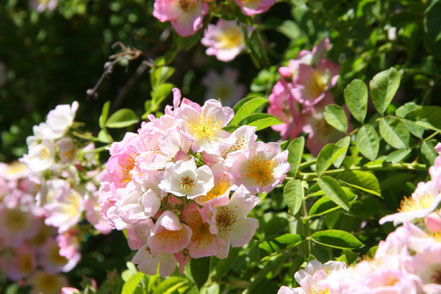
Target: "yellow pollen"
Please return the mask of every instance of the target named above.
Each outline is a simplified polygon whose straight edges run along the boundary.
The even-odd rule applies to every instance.
[[[270,184],[273,180],[273,174],[274,164],[273,160],[266,160],[261,156],[256,156],[247,162],[244,174],[245,177],[252,179],[256,182],[256,186],[257,185],[265,186]]]
[[[128,157],[124,165],[121,166],[124,174],[124,179],[123,177],[122,182],[130,182],[131,180],[130,172],[134,167],[136,158],[138,155],[136,152]]]
[[[208,224],[203,222],[203,220],[200,214],[197,210],[195,210],[184,216],[184,218],[188,226],[191,228],[192,232],[191,240],[194,242],[199,243],[199,245],[202,245],[210,243],[210,242],[214,237],[215,236],[210,233]]]
[[[433,193],[428,193],[420,196],[416,198],[410,197],[405,197],[401,202],[401,203],[400,207],[398,211],[401,212],[408,212],[421,210],[429,208],[433,203],[434,199],[434,197]]]
[[[331,293],[329,289],[325,289],[317,288],[312,287],[310,290],[310,294],[329,294]]]
[[[226,175],[223,175],[216,180],[214,186],[205,196],[201,196],[197,197],[197,201],[200,203],[204,203],[212,199],[214,199],[222,195],[231,187],[231,183]]]
[[[217,141],[217,134],[222,131],[222,127],[223,121],[219,120],[216,120],[213,116],[203,113],[199,117],[192,120],[188,122],[188,126],[190,134],[197,140],[206,139],[213,141]]]
[[[47,147],[43,146],[42,145],[39,153],[39,157],[44,160],[46,160],[50,159],[50,151]]]
[[[243,137],[239,137],[241,138],[237,138],[236,142],[230,147],[227,149],[223,150],[221,154],[224,159],[226,158],[228,154],[233,152],[235,151],[242,150],[246,149],[247,145],[246,147],[247,140]]]
[[[327,83],[327,77],[325,74],[318,71],[314,71],[311,78],[306,86],[309,96],[313,99],[317,97],[323,93],[325,91]]]
[[[183,227],[181,230],[171,231],[172,230],[167,230],[165,229],[155,236],[159,239],[162,240],[164,240],[176,241],[184,239],[185,237],[186,231]]]
[[[221,49],[232,49],[240,46],[240,45],[244,43],[243,39],[243,35],[242,31],[240,27],[233,27],[225,30],[219,37],[219,44]]]
[[[194,179],[188,176],[184,177],[182,177],[181,180],[180,185],[180,189],[183,194],[190,194],[193,189],[194,188],[196,184]]]
[[[9,164],[5,171],[5,172],[7,175],[11,175],[18,174],[27,170],[27,166],[25,164],[18,162],[14,162],[10,164]]]
[[[231,227],[236,221],[237,217],[236,213],[227,207],[223,206],[219,206],[221,207],[217,207],[216,220],[216,225],[218,230],[221,231],[228,231]]]
[[[433,238],[436,242],[441,243],[441,232],[436,232],[438,233],[431,233],[430,232],[429,237]]]

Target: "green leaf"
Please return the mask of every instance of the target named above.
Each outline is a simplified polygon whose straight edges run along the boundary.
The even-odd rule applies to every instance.
[[[371,160],[375,160],[378,154],[379,148],[379,138],[377,133],[374,128],[370,125],[364,125],[358,132],[356,140],[356,145],[360,152],[366,157]]]
[[[297,214],[301,207],[304,194],[304,190],[302,186],[302,182],[299,180],[290,180],[286,185],[284,188],[284,198],[287,205],[294,215]]]
[[[432,140],[428,141],[424,141],[420,149],[421,153],[430,165],[433,165],[436,157],[438,156],[438,154],[434,149],[436,142],[435,140]]]
[[[396,118],[391,117],[389,118],[381,118],[379,125],[379,130],[381,135],[386,142],[393,147],[397,149],[403,149],[409,147],[410,134],[408,129],[404,123],[400,120]]]
[[[391,68],[387,70],[379,73],[371,80],[369,85],[372,101],[377,111],[381,114],[383,114],[392,100],[400,84],[400,74],[395,68]]]
[[[410,112],[421,109],[423,107],[412,102],[409,102],[399,107],[396,111],[396,116],[400,118],[402,122],[406,125],[410,132],[415,136],[419,138],[422,138],[424,133],[424,128],[415,124],[415,123],[406,119],[404,119]]]
[[[340,168],[346,156],[347,152],[349,148],[350,142],[351,141],[349,136],[346,136],[335,143],[335,145],[342,148],[346,148],[346,151],[335,160],[333,164],[336,168]]]
[[[283,123],[280,119],[276,117],[269,114],[261,113],[255,113],[257,114],[252,114],[247,116],[240,121],[239,125],[246,125],[253,126],[257,127],[257,131],[261,130],[274,125],[281,124]]]
[[[249,50],[250,50],[253,61],[258,67],[265,67],[269,65],[269,60],[266,51],[263,46],[263,41],[261,36],[258,30],[254,30],[249,38],[246,38],[247,43]],[[247,32],[243,35],[247,36]]]
[[[425,128],[426,129],[430,129],[438,131],[441,131],[441,107],[437,106],[423,106],[422,108],[411,112],[406,116],[406,118],[413,121],[417,125]]]
[[[105,143],[111,143],[113,140],[109,133],[108,133],[106,129],[102,129],[99,133],[97,138],[98,138],[99,141]]]
[[[290,248],[294,247],[298,245],[302,242],[303,238],[301,235],[295,234],[285,234],[263,242],[259,244],[259,248],[263,249],[265,251],[269,254],[275,253],[280,251],[286,248]]]
[[[154,290],[153,294],[159,294],[176,293],[175,291],[181,288],[187,284],[188,284],[188,280],[182,277],[171,276],[164,280],[159,283],[154,289]]]
[[[144,277],[144,273],[140,272],[137,272],[137,273],[133,275],[124,283],[121,294],[131,294],[135,293],[136,289],[140,283],[143,277]]]
[[[202,257],[204,258],[191,259],[190,264],[190,265],[192,276],[196,284],[199,289],[205,284],[208,279],[210,271],[210,264],[211,260],[210,257]]]
[[[313,204],[311,208],[309,210],[309,216],[319,216],[339,209],[341,208],[326,196],[323,196]],[[349,188],[342,187],[345,193],[348,200],[349,201],[351,201],[356,198],[355,194],[351,192]]]
[[[365,245],[357,239],[353,234],[340,230],[325,230],[323,231],[316,232],[311,235],[311,239],[318,244],[323,245],[329,247],[341,249],[359,249]]]
[[[169,95],[174,87],[174,85],[170,83],[164,83],[154,87],[151,93],[153,104],[158,105]]]
[[[289,151],[288,157],[288,161],[290,165],[290,172],[288,172],[294,176],[297,174],[302,158],[303,152],[304,152],[305,140],[303,136],[300,136],[292,141],[288,146],[287,150]]]
[[[328,198],[330,199],[345,210],[349,212],[349,202],[344,191],[338,182],[332,178],[328,176],[323,176],[317,180],[317,182],[320,187]]]
[[[362,81],[358,79],[354,80],[345,88],[344,93],[345,102],[351,113],[354,118],[359,121],[363,122],[366,116],[367,111],[368,97],[368,90],[366,84]]]
[[[320,176],[342,155],[347,151],[347,147],[340,147],[336,145],[331,143],[323,147],[319,154],[317,158],[317,174]]]
[[[412,150],[410,149],[400,149],[392,152],[386,157],[385,161],[393,163],[396,163],[402,161],[406,158],[408,157]]]
[[[432,0],[430,4],[425,13],[424,22],[424,26],[425,36],[424,40],[425,45],[430,53],[435,57],[441,61],[441,17],[440,19],[441,11],[441,1],[437,0]]]
[[[252,114],[254,111],[263,105],[268,102],[268,100],[264,98],[259,97],[257,98],[253,98],[247,101],[236,111],[235,110],[235,115],[232,120],[231,119],[230,125],[236,125],[244,118],[248,115]]]
[[[341,106],[333,104],[334,105],[327,105],[323,114],[325,119],[327,123],[339,131],[345,133],[347,132],[348,124],[346,114]]]
[[[351,170],[347,170],[342,172],[335,175],[335,178],[347,185],[365,192],[372,194],[376,196],[381,197],[381,191],[379,182],[375,175],[371,173],[366,171]]]
[[[108,119],[106,123],[106,127],[111,128],[122,128],[127,127],[136,123],[138,123],[139,119],[133,111],[129,109],[120,109],[111,115],[109,119]]]
[[[160,66],[152,69],[151,78],[151,82],[152,88],[164,83],[172,76],[175,71],[176,70],[172,67],[166,66]]]
[[[105,126],[106,121],[108,117],[110,105],[110,101],[107,101],[103,106],[101,116],[100,114],[99,120],[99,124],[100,128],[104,128]]]

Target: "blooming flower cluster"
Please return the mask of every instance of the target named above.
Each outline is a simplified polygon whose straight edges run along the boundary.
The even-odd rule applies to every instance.
[[[167,106],[164,115],[158,118],[150,114],[148,122],[143,122],[137,133],[127,133],[122,141],[112,144],[106,169],[101,174],[101,184],[98,201],[102,208],[102,214],[117,230],[126,230],[130,248],[137,251],[132,261],[146,274],[155,275],[158,269],[162,276],[171,275],[179,262],[181,268],[192,259],[207,256],[228,257],[230,246],[237,247],[243,246],[250,241],[259,225],[258,220],[247,217],[259,200],[255,193],[268,192],[283,181],[290,167],[287,161],[288,151],[281,151],[280,144],[256,142],[255,127],[243,126],[232,133],[222,130],[234,116],[233,110],[220,104],[217,100],[207,100],[203,106],[181,97],[180,91],[175,88],[173,106]]]
[[[346,294],[353,293],[357,294],[380,293],[426,293],[430,294],[441,293],[441,210],[437,210],[441,197],[441,177],[439,172],[441,165],[441,143],[437,143],[436,150],[439,154],[429,171],[431,175],[431,181],[419,184],[412,196],[404,199],[398,213],[381,218],[380,223],[392,221],[396,224],[404,224],[387,236],[386,240],[380,242],[373,258],[364,260],[353,266],[346,268],[345,264],[332,262],[322,265],[317,261],[310,262],[305,269],[296,273],[295,278],[301,287],[294,289],[284,286],[279,289],[279,294],[319,293]]]
[[[27,138],[29,152],[22,157],[19,162],[8,164],[0,163],[0,268],[4,275],[14,281],[22,281],[30,285],[35,293],[59,293],[62,286],[67,284],[66,278],[57,274],[69,271],[77,264],[81,257],[79,249],[82,236],[77,225],[82,219],[83,212],[88,220],[100,233],[108,233],[112,228],[100,217],[100,210],[95,195],[98,189],[99,162],[95,159],[93,153],[86,153],[93,148],[93,144],[83,148],[78,140],[73,137],[70,133],[78,106],[75,101],[72,105],[59,105],[49,112],[46,121],[34,127],[34,134]]]
[[[203,25],[203,19],[210,9],[214,9],[217,4],[213,2],[213,7],[209,7],[211,0],[198,1],[196,0],[155,0],[153,14],[159,21],[164,22],[170,21],[176,32],[183,37],[187,37],[196,33]],[[275,0],[255,0],[251,1],[245,0],[235,0],[236,4],[240,7],[243,14],[250,16],[262,13],[268,10],[275,2]],[[224,24],[218,23],[220,30],[226,29],[230,30],[233,25],[234,28],[233,22],[221,21]],[[231,38],[224,34],[227,39],[232,39],[227,42],[230,42],[237,37]],[[236,32],[234,36],[238,36]]]
[[[330,47],[329,39],[325,38],[315,47],[311,51],[305,50],[300,51],[295,60],[290,60],[288,67],[282,67],[278,69],[281,77],[275,85],[269,98],[269,113],[281,119],[285,123],[271,127],[276,131],[280,132],[283,138],[295,138],[302,132],[308,134],[306,145],[313,155],[317,155],[323,146],[328,143],[336,141],[344,135],[335,129],[327,123],[323,115],[324,108],[329,104],[333,104],[334,100],[332,95],[329,91],[336,83],[338,77],[339,65],[334,63],[328,59],[324,58],[325,53]]]

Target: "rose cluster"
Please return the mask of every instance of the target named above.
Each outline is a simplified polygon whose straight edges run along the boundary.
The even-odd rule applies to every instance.
[[[81,255],[79,250],[82,234],[77,224],[83,220],[83,212],[88,220],[100,233],[108,233],[112,228],[100,217],[100,210],[95,195],[98,189],[99,164],[92,152],[93,145],[84,146],[70,133],[78,105],[75,101],[72,105],[59,105],[49,112],[46,121],[34,127],[34,134],[26,139],[29,151],[17,162],[9,164],[0,163],[0,276],[4,275],[12,280],[31,285],[34,293],[58,293],[67,282],[65,278],[57,273],[70,271],[79,262]]]
[[[171,275],[179,262],[181,269],[192,258],[211,256],[227,258],[230,247],[242,247],[251,240],[259,225],[258,220],[246,217],[260,200],[255,194],[260,192],[268,193],[283,181],[290,167],[287,161],[288,151],[282,151],[279,144],[256,141],[255,127],[241,126],[232,133],[223,130],[234,116],[233,109],[221,105],[219,101],[210,99],[202,106],[185,98],[181,100],[181,92],[173,88],[173,106],[167,106],[164,115],[158,118],[150,114],[148,122],[143,122],[137,133],[127,133],[122,141],[113,143],[110,148],[110,157],[102,174],[98,200],[104,217],[118,230],[126,230],[129,247],[137,251],[132,261],[146,274],[155,275],[158,269],[162,276]]]
[[[338,77],[339,65],[323,57],[330,48],[330,40],[326,38],[310,51],[306,50],[299,51],[296,60],[290,60],[288,67],[282,67],[278,69],[281,77],[275,85],[269,98],[270,107],[267,112],[281,119],[284,123],[279,125],[273,126],[273,130],[280,132],[282,138],[295,138],[302,132],[309,134],[305,145],[313,155],[317,155],[323,146],[330,142],[335,142],[343,136],[343,133],[336,130],[326,122],[323,113],[326,105],[335,103],[333,97],[329,90],[336,84]]]
[[[218,4],[210,0],[199,1],[197,0],[155,0],[153,14],[159,21],[164,22],[170,21],[176,32],[183,37],[187,37],[196,33],[203,25],[203,19],[210,9],[216,9]],[[255,0],[251,1],[241,0],[233,0],[240,8],[243,14],[250,16],[262,13],[268,10],[275,2],[275,0]],[[225,22],[226,25],[229,22]]]
[[[437,208],[441,200],[441,142],[435,148],[439,155],[430,169],[431,181],[419,184],[411,197],[404,198],[399,209],[398,213],[381,218],[380,223],[392,221],[396,224],[404,224],[387,236],[386,240],[380,242],[373,258],[363,260],[353,266],[347,268],[344,263],[330,262],[323,265],[317,261],[312,261],[307,265],[305,270],[301,270],[296,273],[295,278],[300,287],[294,289],[286,286],[280,287],[279,294],[319,293],[356,294],[383,293],[441,293],[441,212]]]

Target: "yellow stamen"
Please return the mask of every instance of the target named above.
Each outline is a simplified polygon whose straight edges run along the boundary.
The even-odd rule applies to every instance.
[[[232,28],[228,28],[220,35],[219,36],[219,47],[223,49],[232,49],[238,47],[245,42],[243,40],[243,35],[242,31],[240,27],[230,27]]]
[[[401,202],[401,203],[400,207],[398,211],[401,212],[408,212],[426,209],[430,207],[433,203],[434,199],[434,197],[433,193],[427,193],[420,196],[414,198],[412,197],[405,197]]]
[[[192,178],[188,176],[181,178],[180,187],[181,192],[184,194],[190,194],[193,189],[196,185],[195,180]]]
[[[130,182],[131,180],[130,171],[134,168],[136,157],[139,155],[136,153],[132,153],[127,159],[124,165],[121,166],[123,170],[124,176],[124,177],[122,180],[122,182]]]
[[[190,134],[197,140],[206,139],[213,141],[217,141],[217,134],[222,130],[222,126],[223,122],[220,120],[216,120],[212,115],[208,115],[203,112],[200,116],[188,122],[188,126]]]
[[[270,184],[273,180],[274,160],[266,160],[261,156],[256,156],[247,162],[244,174],[245,177],[252,179],[256,182],[256,185],[266,186],[266,185]]]
[[[231,187],[231,183],[226,175],[223,175],[216,180],[214,186],[205,196],[201,196],[197,197],[197,201],[200,203],[204,203],[208,201],[216,198],[222,195]]]

